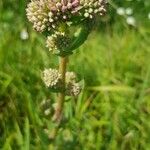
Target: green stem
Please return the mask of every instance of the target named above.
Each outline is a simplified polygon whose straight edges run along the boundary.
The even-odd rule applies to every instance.
[[[57,105],[54,116],[54,121],[58,122],[57,123],[61,122],[61,120],[63,108],[65,97],[65,87],[66,89],[65,79],[67,64],[68,60],[67,57],[60,57],[59,68],[59,72],[61,75],[62,89],[63,89],[62,92],[61,91],[58,95],[58,100]]]
[[[58,99],[56,108],[54,113],[53,120],[56,124],[56,128],[53,131],[51,136],[49,137],[52,139],[54,139],[56,136],[60,125],[62,120],[63,110],[64,103],[65,99],[65,90],[66,86],[65,79],[66,71],[68,60],[68,58],[66,57],[60,57],[59,66],[59,72],[61,75],[62,89],[63,89],[62,92],[61,91],[58,95]]]

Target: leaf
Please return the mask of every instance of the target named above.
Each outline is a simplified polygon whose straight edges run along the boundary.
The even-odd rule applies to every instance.
[[[76,31],[74,35],[74,39],[72,44],[69,48],[71,51],[80,47],[87,39],[91,31],[93,26],[93,22],[91,20],[87,20],[83,22],[78,30]]]
[[[24,150],[29,150],[30,148],[30,131],[29,120],[26,116],[25,121],[24,131],[25,133],[25,137],[24,142],[25,140],[24,145]]]
[[[110,85],[106,86],[101,86],[89,87],[88,90],[98,91],[103,92],[131,92],[131,93],[135,92],[135,89],[131,87],[123,85]]]
[[[72,41],[71,39],[72,43],[71,41],[70,46],[62,51],[58,51],[60,52],[56,54],[59,56],[64,56],[71,55],[75,49],[79,48],[87,39],[93,27],[94,22],[91,20],[85,20],[79,25],[78,25],[79,27],[75,33],[74,34],[72,38],[71,36]]]

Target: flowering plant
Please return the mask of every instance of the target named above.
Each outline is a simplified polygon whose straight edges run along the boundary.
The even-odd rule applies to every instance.
[[[36,31],[40,32],[44,32],[47,36],[46,46],[48,47],[50,51],[57,55],[64,56],[72,53],[72,51],[81,45],[86,39],[92,28],[93,22],[95,18],[98,15],[103,15],[106,11],[105,7],[106,5],[106,1],[104,0],[33,0],[28,4],[27,11],[27,16],[29,20],[29,21],[33,23],[33,27]],[[81,27],[73,34],[72,35],[71,28],[77,26],[77,25]]]
[[[37,31],[46,35],[47,39],[46,42],[46,46],[49,50],[51,52],[56,55],[60,57],[59,70],[50,68],[51,69],[45,69],[42,74],[42,78],[47,87],[50,88],[51,91],[59,93],[57,105],[53,118],[55,123],[56,121],[57,127],[61,125],[63,106],[66,95],[73,96],[78,96],[81,90],[80,84],[76,81],[76,75],[72,72],[66,72],[66,69],[69,55],[73,54],[73,51],[82,45],[86,40],[93,27],[95,19],[100,16],[104,15],[106,11],[106,0],[31,0],[26,9],[27,15],[28,20],[33,24],[33,28]]]

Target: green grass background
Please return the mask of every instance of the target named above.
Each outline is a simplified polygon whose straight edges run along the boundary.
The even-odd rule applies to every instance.
[[[58,67],[58,61],[56,56],[51,55],[45,47],[45,37],[32,30],[31,26],[26,19],[25,12],[27,1],[19,0],[1,0],[0,3],[0,150],[58,150],[146,150],[150,150],[150,37],[150,20],[146,17],[150,9],[148,0],[142,1],[126,1],[122,2],[115,0],[109,8],[109,14],[100,22],[98,27],[89,37],[86,43],[71,56],[69,63],[68,70],[77,72],[80,78],[85,80],[85,88],[77,100],[70,99],[66,102],[64,111],[66,119],[55,141],[50,142],[47,135],[44,131],[45,127],[50,132],[53,125],[50,116],[44,116],[40,108],[40,103],[45,99],[52,99],[52,103],[55,103],[56,96],[50,93],[45,87],[40,77],[42,69],[50,67]],[[137,22],[137,27],[132,27],[127,25],[124,17],[116,15],[115,10],[118,7],[129,7],[133,8]],[[21,40],[20,33],[24,28],[28,30],[29,35],[29,39],[25,41]]]

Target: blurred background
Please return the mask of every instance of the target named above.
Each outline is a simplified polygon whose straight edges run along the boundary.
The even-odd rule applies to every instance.
[[[41,79],[41,69],[52,67],[57,67],[58,62],[57,57],[50,55],[49,51],[45,48],[45,37],[35,32],[26,18],[25,9],[28,1],[24,0],[0,0],[0,150],[46,150],[48,149],[69,150],[149,150],[150,148],[150,4],[149,0],[126,0],[122,1],[118,0],[110,1],[108,12],[106,16],[97,22],[98,26],[89,37],[87,42],[70,57],[70,62],[68,70],[77,72],[79,77],[84,79],[85,88],[78,99],[68,99],[65,105],[65,119],[64,124],[59,133],[55,141],[50,142],[47,134],[53,126],[51,122],[51,114],[56,97],[46,89]]]

